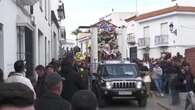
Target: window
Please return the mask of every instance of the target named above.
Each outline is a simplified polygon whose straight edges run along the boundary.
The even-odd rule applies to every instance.
[[[43,0],[39,0],[39,6],[41,11],[43,12]]]
[[[3,36],[3,24],[0,23],[0,38],[4,37]]]
[[[51,44],[49,40],[48,42],[48,60],[50,60],[51,52]]]
[[[0,23],[0,60],[1,64],[0,62],[0,68],[3,69],[4,60],[4,56],[3,58],[4,55],[4,52],[3,47],[4,47],[3,34],[3,24]]]
[[[17,28],[17,59],[20,60],[25,60],[25,27],[19,26]]]
[[[39,29],[38,34],[38,61],[40,65],[41,63],[44,64],[40,61],[43,60],[40,58],[43,58],[42,55],[43,57],[42,52],[43,54],[42,50],[43,51],[42,41],[42,37],[43,35],[41,31]]]
[[[150,27],[149,26],[145,26],[147,27],[144,27],[144,34],[143,32],[144,36],[145,37],[150,37],[150,29],[149,31]]]
[[[45,37],[45,65],[47,65],[47,37]]]
[[[168,28],[168,23],[167,22],[165,23],[161,23],[161,35],[168,35],[168,31],[169,27]]]
[[[55,32],[53,32],[53,36],[52,37],[51,42],[52,48],[51,46],[52,50],[52,58],[57,58],[57,36]]]

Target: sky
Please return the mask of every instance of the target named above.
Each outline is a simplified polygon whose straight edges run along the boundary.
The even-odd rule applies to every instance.
[[[61,24],[65,26],[66,28],[67,35],[67,39],[75,39],[75,36],[71,34],[72,31],[78,28],[78,26],[88,26],[96,23],[99,19],[100,18],[112,12],[112,9],[114,9],[114,12],[135,12],[136,10],[136,0],[61,0],[64,2],[66,18]],[[142,13],[154,10],[161,8],[164,8],[172,4],[171,0],[137,0],[137,9],[139,13]],[[57,5],[56,4],[55,0],[52,0],[53,3],[51,3]]]

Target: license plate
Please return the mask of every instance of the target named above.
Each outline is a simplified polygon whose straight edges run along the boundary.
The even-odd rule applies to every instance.
[[[132,95],[132,92],[130,91],[119,91],[119,95]]]

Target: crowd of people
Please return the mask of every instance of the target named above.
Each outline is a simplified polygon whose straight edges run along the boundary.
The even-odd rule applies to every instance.
[[[143,74],[143,78],[146,83],[148,94],[150,97],[152,94],[151,89],[156,91],[156,95],[160,96],[164,96],[164,94],[168,94],[172,96],[172,104],[175,105],[179,104],[179,93],[185,93],[189,92],[194,91],[194,78],[193,74],[190,69],[191,68],[190,64],[186,61],[185,57],[184,57],[178,53],[177,54],[177,55],[173,57],[172,58],[170,54],[166,54],[162,56],[162,57],[158,59],[156,59],[142,60],[144,61],[138,60],[133,61],[138,64],[138,66],[142,72]]]
[[[65,58],[57,60],[53,59],[45,68],[42,64],[35,67],[35,74],[34,78],[27,78],[25,71],[25,62],[21,60],[15,62],[14,67],[15,71],[10,73],[7,79],[3,81],[3,72],[4,71],[0,70],[0,110],[18,110],[16,109],[25,110],[95,110],[97,106],[97,101],[96,97],[93,92],[88,90],[88,81],[87,75],[89,71],[88,65],[85,62],[87,61],[77,62],[70,56],[66,56]]]
[[[22,110],[86,110],[95,110],[97,106],[97,101],[96,97],[93,92],[88,90],[88,80],[90,60],[87,58],[83,61],[77,61],[70,54],[63,58],[57,60],[53,59],[47,66],[40,65],[36,66],[35,70],[35,74],[34,78],[27,78],[25,70],[25,62],[21,60],[15,62],[14,67],[15,71],[10,73],[5,81],[3,76],[3,72],[0,68],[0,109],[5,110],[17,110],[13,108],[19,108]],[[135,60],[134,61],[138,66],[142,73],[142,77],[146,85],[147,91],[148,96],[151,96],[155,93],[151,91],[156,91],[156,95],[163,97],[165,93],[166,94],[170,94],[172,97],[172,104],[174,105],[179,104],[179,92],[190,92],[195,90],[194,83],[195,79],[190,69],[190,65],[186,62],[185,58],[178,53],[177,56],[172,57],[168,54],[164,55],[159,59]]]

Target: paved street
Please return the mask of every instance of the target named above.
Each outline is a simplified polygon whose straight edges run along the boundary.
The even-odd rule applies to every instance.
[[[143,108],[138,107],[136,103],[136,101],[132,101],[128,102],[124,101],[125,102],[114,102],[109,106],[105,108],[99,110],[184,110],[184,105],[185,101],[183,100],[181,100],[181,104],[176,106],[171,106],[170,104],[171,100],[170,96],[159,97],[155,97],[155,95],[153,98],[149,98],[148,100],[148,104],[147,107]]]
[[[101,109],[99,110],[167,110],[163,108],[156,103],[158,102],[154,100],[156,99],[151,99],[151,97],[148,101],[148,104],[146,108],[141,108],[137,106],[136,102],[133,101],[129,102],[114,102],[108,107]]]

